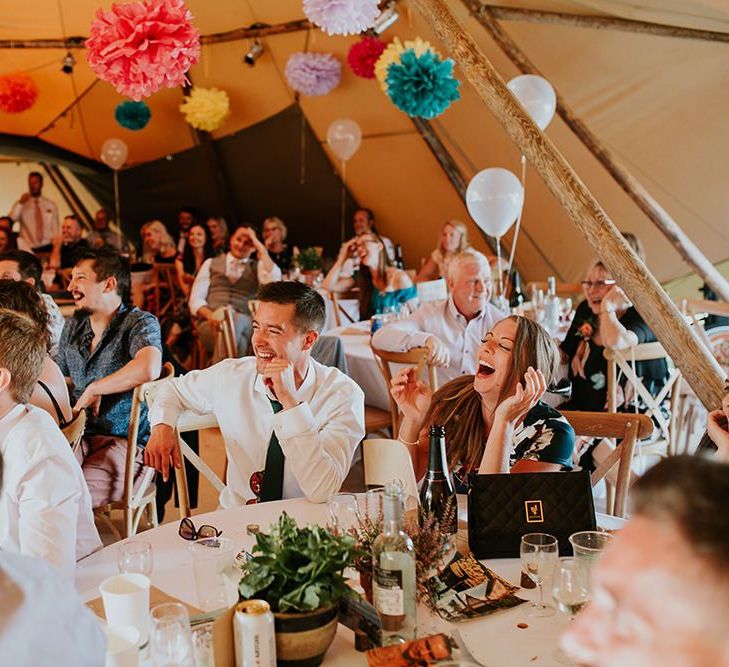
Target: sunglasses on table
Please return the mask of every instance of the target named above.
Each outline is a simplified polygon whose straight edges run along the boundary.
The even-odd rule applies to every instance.
[[[181,521],[178,531],[179,536],[188,541],[194,541],[200,539],[219,537],[223,533],[211,525],[205,524],[201,525],[198,531],[190,518],[184,518]]]
[[[612,286],[616,284],[616,280],[609,279],[608,280],[598,281],[592,281],[584,280],[580,283],[583,288],[588,289],[593,287],[600,288]]]

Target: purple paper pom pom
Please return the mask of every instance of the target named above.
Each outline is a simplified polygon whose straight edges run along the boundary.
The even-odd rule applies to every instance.
[[[303,9],[306,16],[326,33],[339,35],[358,34],[372,27],[375,19],[380,13],[378,0],[303,0]]]
[[[290,86],[296,91],[304,95],[313,96],[325,95],[335,88],[339,84],[341,76],[341,64],[332,54],[324,53],[309,53],[299,52],[291,55],[286,65],[285,75]]]

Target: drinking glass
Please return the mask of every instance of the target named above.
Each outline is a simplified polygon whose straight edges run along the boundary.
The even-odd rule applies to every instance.
[[[236,566],[235,558],[236,548],[230,539],[219,537],[212,537],[198,540],[188,547],[192,557],[193,570],[198,601],[198,606],[204,611],[212,611],[223,608],[228,608],[238,600],[237,584],[240,577],[240,571]]]
[[[327,504],[330,525],[342,533],[348,533],[349,530],[357,525],[357,513],[358,511],[356,495],[349,493],[340,493],[331,497]]]
[[[572,546],[574,557],[581,562],[589,576],[589,572],[593,565],[604,549],[609,544],[613,536],[609,533],[598,531],[582,531],[573,534],[569,537],[569,541]]]
[[[589,600],[590,595],[589,588],[589,573],[583,562],[575,558],[560,558],[554,572],[552,587],[552,596],[561,612],[568,614],[571,621],[578,612]],[[574,665],[568,654],[560,648],[553,653],[554,659],[561,664]]]
[[[215,660],[213,634],[213,627],[212,623],[199,625],[192,629],[192,640],[196,667],[215,667]]]
[[[163,603],[153,607],[150,613],[150,636],[151,654],[155,667],[195,667],[194,655],[188,611],[181,603]]]
[[[136,540],[123,543],[119,545],[117,553],[117,562],[119,573],[135,573],[144,575],[150,578],[153,568],[153,556],[151,543]]]
[[[545,577],[552,573],[558,556],[558,542],[554,536],[544,533],[529,533],[521,537],[520,553],[523,570],[537,585],[539,592],[539,601],[532,604],[529,615],[537,617],[545,617],[555,615],[554,607],[545,603],[543,585]]]

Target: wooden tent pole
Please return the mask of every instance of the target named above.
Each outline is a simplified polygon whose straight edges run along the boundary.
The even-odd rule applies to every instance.
[[[78,218],[82,226],[88,229],[92,229],[92,219],[90,213],[71,186],[57,165],[44,162],[39,162],[58,189],[68,206]]]
[[[641,184],[617,159],[610,149],[605,146],[567,104],[559,92],[555,90],[557,98],[557,112],[567,125],[586,147],[605,168],[624,191],[666,237],[686,263],[702,278],[723,301],[729,301],[729,283],[724,277],[685,233],[682,229]],[[497,22],[491,9],[480,4],[479,0],[460,0],[471,11],[476,19],[488,32],[511,61],[522,73],[543,76],[538,69]]]
[[[688,28],[684,27],[609,16],[581,15],[563,12],[543,11],[523,8],[500,6],[488,4],[488,9],[494,18],[501,20],[521,21],[545,24],[555,24],[602,30],[612,30],[668,37],[729,43],[729,33],[725,32]]]
[[[444,0],[414,0],[415,5],[448,51],[456,60],[472,86],[507,132],[518,148],[531,162],[549,189],[565,209],[568,215],[612,273],[621,277],[621,286],[681,370],[698,397],[707,408],[712,409],[719,406],[724,393],[723,385],[724,377],[718,364],[696,337],[659,284],[624,240],[618,230],[571,167],[546,135],[542,133],[512,95],[499,75],[475,42],[456,19]]]

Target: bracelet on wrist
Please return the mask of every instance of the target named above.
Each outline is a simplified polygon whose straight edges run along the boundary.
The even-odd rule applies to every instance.
[[[419,445],[419,441],[417,440],[414,442],[410,442],[406,440],[400,435],[398,433],[398,441],[399,441],[407,446],[415,446]]]

